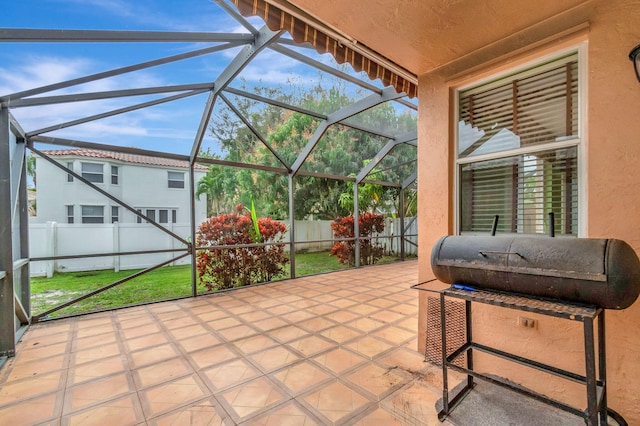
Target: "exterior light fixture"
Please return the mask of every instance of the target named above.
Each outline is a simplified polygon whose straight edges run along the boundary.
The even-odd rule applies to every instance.
[[[640,45],[638,45],[634,48],[633,48],[629,54],[629,58],[634,64],[635,73],[638,80],[640,83]]]

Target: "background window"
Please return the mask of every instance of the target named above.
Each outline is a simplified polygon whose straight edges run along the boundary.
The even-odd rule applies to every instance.
[[[168,210],[164,209],[160,209],[159,212],[159,223],[167,223],[169,222],[168,217]]]
[[[458,155],[458,213],[461,232],[490,232],[495,215],[500,215],[498,232],[529,233],[547,233],[549,228],[549,212],[554,212],[555,228],[557,234],[577,235],[578,201],[578,175],[577,171],[579,138],[578,105],[578,56],[574,54],[543,66],[522,72],[507,78],[459,92]]]
[[[93,183],[103,183],[103,165],[94,163],[81,163],[82,177]]]
[[[157,212],[153,209],[147,209],[146,212],[146,217],[154,221],[155,221],[156,213]]]
[[[82,216],[82,224],[89,224],[104,223],[104,206],[85,206],[81,206]]]
[[[179,188],[181,189],[185,187],[184,184],[184,173],[182,172],[173,172],[169,171],[168,174],[168,187],[171,188]]]
[[[114,223],[119,222],[119,206],[112,206],[111,209],[111,223]]]
[[[67,174],[67,182],[73,182],[74,180],[74,179],[73,175],[69,174]],[[73,171],[73,162],[67,162],[67,168],[72,171]]]
[[[69,224],[73,224],[74,222],[74,206],[72,205],[67,205],[66,207],[67,223]]]
[[[116,185],[118,184],[118,176],[119,168],[116,166],[111,166],[111,184]]]

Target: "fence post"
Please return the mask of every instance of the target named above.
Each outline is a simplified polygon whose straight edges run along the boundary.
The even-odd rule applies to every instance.
[[[48,221],[47,224],[46,232],[45,257],[55,257],[57,250],[57,223],[52,221]],[[56,263],[57,262],[53,259],[46,261],[46,265],[45,269],[47,278],[51,278],[55,271]]]
[[[119,236],[120,236],[119,222],[115,221],[112,225],[113,233],[112,232],[113,238],[113,252],[116,253],[120,252],[120,240]],[[120,272],[120,257],[121,256],[117,255],[113,257],[113,264],[114,272]]]

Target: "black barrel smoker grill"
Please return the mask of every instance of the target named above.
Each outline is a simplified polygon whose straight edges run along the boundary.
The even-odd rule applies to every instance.
[[[440,415],[442,421],[473,386],[473,377],[488,378],[473,371],[471,349],[477,349],[520,362],[547,372],[585,383],[587,390],[587,409],[582,411],[533,392],[511,387],[506,383],[497,383],[583,417],[588,425],[606,424],[607,413],[606,400],[606,373],[604,337],[604,309],[625,309],[634,303],[640,292],[640,261],[632,248],[625,242],[614,239],[598,239],[542,236],[444,236],[436,243],[432,251],[431,264],[435,276],[442,282],[454,285],[441,293],[442,348],[446,348],[445,296],[466,300],[467,343],[450,354],[443,350],[443,410]],[[585,342],[586,375],[582,376],[515,356],[474,343],[471,337],[471,302],[485,303],[584,322]],[[447,385],[447,367],[468,374],[468,384],[456,397],[449,400]],[[594,323],[598,319],[598,377],[596,377]],[[467,353],[467,368],[460,368],[459,357]]]

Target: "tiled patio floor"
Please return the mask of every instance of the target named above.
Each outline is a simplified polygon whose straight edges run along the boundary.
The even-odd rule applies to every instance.
[[[441,390],[432,383],[440,370],[425,362],[417,350],[418,293],[409,287],[417,282],[417,260],[296,279],[214,295],[173,301],[33,325],[22,338],[17,355],[0,369],[0,425],[190,425],[297,425],[330,424],[385,425],[404,424],[439,425],[434,407]]]

